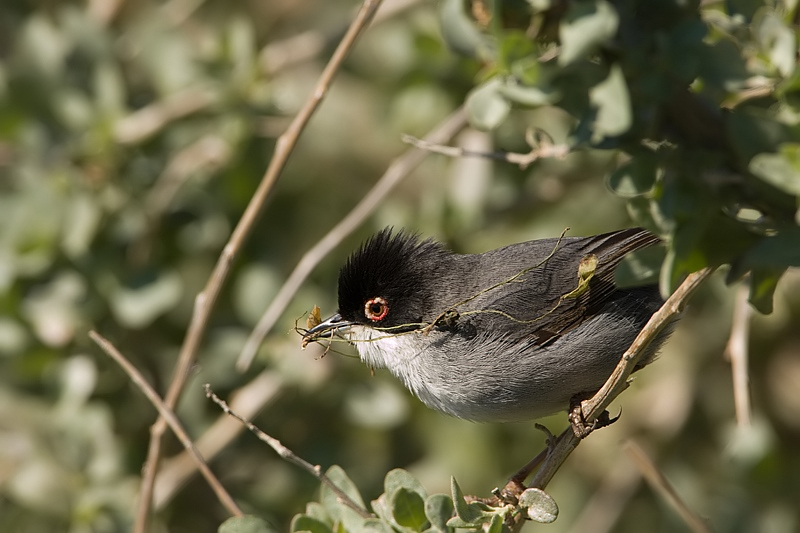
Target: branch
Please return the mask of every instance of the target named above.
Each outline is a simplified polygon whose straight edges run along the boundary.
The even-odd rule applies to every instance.
[[[329,42],[335,42],[335,36],[342,35],[338,26],[334,31],[326,32],[315,30],[309,30],[294,36],[267,44],[259,53],[258,61],[264,73],[268,76],[274,76],[286,68],[309,60],[320,54],[327,46]],[[422,3],[422,0],[385,0],[373,19],[373,27],[405,11]]]
[[[374,516],[354,501],[324,473],[319,465],[312,465],[292,452],[277,439],[265,433],[252,423],[231,410],[228,405],[213,392],[209,384],[205,384],[204,389],[207,397],[220,406],[225,413],[237,419],[243,424],[261,440],[266,443],[282,458],[304,469],[330,488],[338,497],[340,501],[352,509],[365,519]]]
[[[730,337],[725,352],[731,363],[733,384],[734,401],[737,423],[740,427],[749,426],[751,422],[751,411],[748,387],[749,380],[748,373],[748,345],[751,310],[748,300],[748,285],[743,283],[736,289]]]
[[[652,489],[659,493],[680,517],[693,533],[710,533],[710,529],[707,524],[688,507],[669,482],[657,468],[639,445],[632,441],[627,441],[623,447],[638,468],[640,472]]]
[[[119,364],[133,382],[145,395],[176,435],[220,501],[232,515],[242,517],[243,513],[210,469],[177,418],[173,410],[166,405],[137,369],[106,339],[94,331],[90,331],[89,336],[100,348]]]
[[[650,319],[631,345],[622,356],[615,370],[600,390],[591,398],[582,402],[581,406],[584,418],[590,425],[627,386],[627,380],[644,352],[654,338],[680,313],[688,299],[713,271],[710,267],[690,274],[662,306]],[[546,459],[531,482],[531,487],[544,489],[569,455],[580,442],[569,426],[555,441],[548,451]]]
[[[528,153],[500,152],[479,152],[459,147],[446,146],[425,140],[418,139],[410,135],[402,135],[402,141],[416,147],[453,158],[472,157],[477,157],[498,160],[518,165],[523,170],[538,159],[545,158],[552,158],[563,159],[570,151],[570,147],[562,144],[554,144],[550,138],[541,132],[534,134],[529,130],[526,134],[526,140],[531,148]]]
[[[274,370],[266,370],[245,385],[230,394],[231,409],[250,419],[256,416],[266,404],[275,399],[284,389],[283,379]],[[183,451],[175,456],[164,460],[157,475],[154,489],[153,506],[157,511],[168,504],[190,476],[196,472],[196,466],[187,452]],[[217,419],[195,442],[195,446],[209,462],[228,445],[245,427],[222,412]]]
[[[645,350],[656,336],[673,320],[679,315],[688,299],[696,290],[712,273],[715,269],[707,267],[697,272],[690,274],[661,307],[651,318],[636,338],[630,348],[623,354],[622,358],[612,374],[601,389],[591,398],[580,403],[586,422],[593,422],[627,386],[627,381]]]
[[[336,247],[370,215],[398,183],[419,165],[428,154],[418,148],[411,148],[402,155],[393,161],[381,178],[356,206],[334,227],[325,236],[306,252],[263,314],[247,341],[237,361],[237,370],[244,371],[249,368],[264,338],[273,327],[304,281],[322,259]],[[426,136],[426,142],[435,143],[447,142],[467,124],[465,111],[461,108],[448,117]]]
[[[227,277],[233,260],[251,231],[266,201],[306,125],[326,94],[338,70],[359,36],[366,27],[380,4],[381,0],[364,0],[362,7],[322,73],[312,93],[285,133],[279,137],[272,159],[259,185],[223,251],[203,291],[197,296],[191,320],[164,403],[170,408],[174,408],[184,386],[215,302]],[[161,438],[166,428],[165,420],[160,417],[151,428],[151,435],[142,483],[139,506],[134,527],[135,533],[145,533],[152,500],[153,488],[161,451]]]

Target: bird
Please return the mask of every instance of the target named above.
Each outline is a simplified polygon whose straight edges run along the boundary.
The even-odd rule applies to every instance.
[[[338,280],[338,312],[304,330],[302,345],[338,337],[354,345],[361,360],[372,369],[385,368],[428,407],[456,417],[479,422],[506,422],[531,420],[569,409],[576,398],[587,398],[603,385],[631,343],[663,301],[656,285],[620,289],[614,282],[614,270],[628,253],[660,244],[659,237],[641,228],[632,228],[586,237],[560,237],[527,241],[476,254],[457,254],[438,242],[389,227],[372,236],[350,255],[340,270]],[[635,370],[652,362],[670,331],[668,327],[650,345]]]

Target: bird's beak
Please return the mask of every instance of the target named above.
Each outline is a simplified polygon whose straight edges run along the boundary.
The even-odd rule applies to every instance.
[[[347,328],[351,326],[352,322],[343,319],[339,313],[337,313],[317,325],[306,331],[302,339],[302,345],[304,348],[308,344],[321,338],[332,338],[339,330]]]

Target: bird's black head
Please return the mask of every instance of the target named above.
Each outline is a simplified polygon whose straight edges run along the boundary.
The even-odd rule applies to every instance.
[[[346,321],[382,328],[411,329],[418,326],[433,310],[431,279],[435,279],[445,257],[449,255],[440,245],[430,240],[421,241],[415,236],[401,232],[394,234],[391,228],[387,228],[367,240],[357,251],[352,254],[340,271],[338,285],[338,301],[340,317]]]

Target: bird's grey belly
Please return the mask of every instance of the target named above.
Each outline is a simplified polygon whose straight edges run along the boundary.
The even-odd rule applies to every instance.
[[[417,396],[428,406],[454,416],[471,420],[499,422],[535,419],[568,408],[571,398],[577,394],[593,393],[602,386],[639,330],[623,318],[600,314],[547,346],[539,346],[530,342],[520,343],[492,332],[479,332],[475,338],[467,339],[445,332],[434,332],[416,338],[412,357],[388,368]],[[655,343],[649,351],[654,353],[659,343]]]

